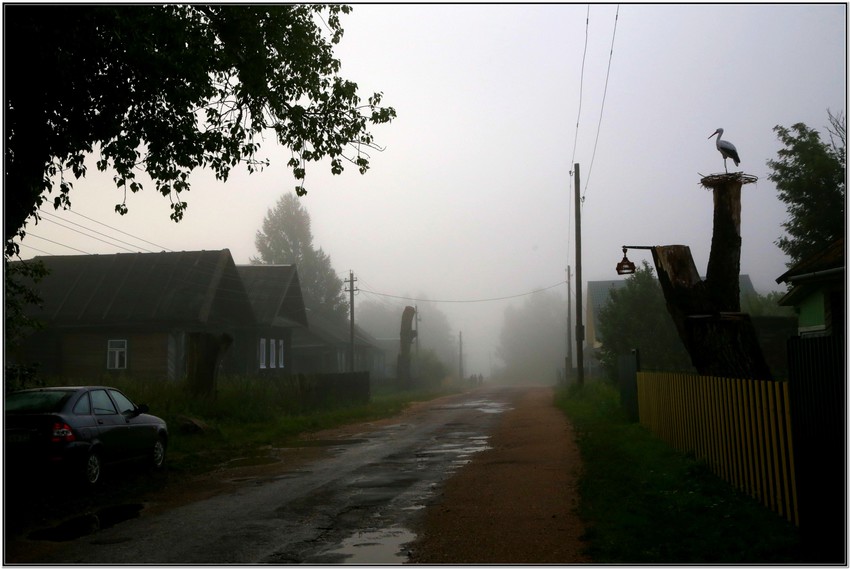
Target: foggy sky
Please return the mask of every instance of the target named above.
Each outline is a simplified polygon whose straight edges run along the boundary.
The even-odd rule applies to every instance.
[[[750,275],[759,293],[780,290],[774,279],[785,271],[787,259],[775,244],[787,213],[768,177],[767,161],[781,148],[772,127],[802,122],[825,133],[827,114],[846,111],[846,5],[700,5],[620,5],[614,37],[616,5],[572,5],[377,5],[355,5],[353,13],[341,19],[346,33],[336,52],[342,63],[341,76],[359,83],[362,99],[380,90],[399,118],[372,130],[385,152],[372,153],[371,170],[362,177],[352,165],[340,176],[331,176],[327,164],[308,165],[304,205],[311,216],[315,247],[322,247],[343,279],[353,270],[361,290],[354,302],[379,299],[399,305],[422,303],[372,294],[455,301],[474,301],[518,295],[554,285],[566,299],[565,270],[569,264],[575,274],[574,163],[580,163],[583,204],[581,211],[583,280],[613,280],[622,245],[689,245],[700,273],[705,274],[711,237],[712,195],[698,184],[702,175],[723,172],[723,159],[708,136],[720,126],[739,151],[742,171],[760,180],[743,188],[741,272]],[[194,175],[185,218],[178,225],[169,220],[169,203],[148,182],[143,192],[128,197],[129,215],[113,213],[123,194],[91,162],[86,179],[77,180],[70,196],[74,211],[134,236],[124,235],[69,212],[53,211],[38,226],[28,225],[21,256],[79,253],[47,239],[90,253],[118,253],[126,250],[55,225],[55,216],[131,243],[117,245],[135,250],[229,249],[238,265],[255,255],[254,237],[267,211],[296,184],[285,166],[290,152],[275,146],[271,134],[264,151],[273,164],[262,173],[233,172],[225,185],[205,171]],[[463,331],[466,373],[490,373],[505,307],[523,302],[520,297],[501,301],[440,303],[456,332]],[[632,251],[631,261],[651,260],[648,252]]]

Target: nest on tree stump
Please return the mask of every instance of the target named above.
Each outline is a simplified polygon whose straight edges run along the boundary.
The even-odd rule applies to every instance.
[[[701,184],[704,188],[712,190],[726,185],[731,182],[739,181],[742,185],[755,182],[759,179],[752,175],[736,172],[738,173],[732,173],[712,174],[707,176],[703,176],[701,180]]]

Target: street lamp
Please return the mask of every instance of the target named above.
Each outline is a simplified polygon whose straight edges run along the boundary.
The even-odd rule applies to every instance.
[[[636,268],[634,263],[629,260],[626,255],[627,249],[624,245],[623,249],[623,258],[616,266],[616,270],[618,275],[622,275],[631,274],[635,273]]]

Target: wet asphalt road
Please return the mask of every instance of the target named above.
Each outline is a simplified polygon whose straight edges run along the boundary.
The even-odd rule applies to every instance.
[[[326,456],[268,481],[157,514],[145,514],[65,543],[28,562],[86,564],[235,564],[262,563],[360,564],[403,563],[415,536],[411,530],[446,479],[470,460],[473,453],[486,449],[490,433],[520,391],[510,388],[487,388],[444,399],[385,427],[358,434],[329,447]]]

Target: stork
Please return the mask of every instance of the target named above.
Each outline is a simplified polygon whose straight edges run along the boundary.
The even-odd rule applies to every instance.
[[[739,156],[735,147],[732,143],[721,139],[724,129],[719,127],[713,134],[708,137],[709,139],[716,134],[717,135],[716,144],[716,149],[720,152],[724,159],[724,167],[728,174],[728,169],[726,166],[726,159],[731,158],[735,164],[735,166],[738,166],[740,162]]]

